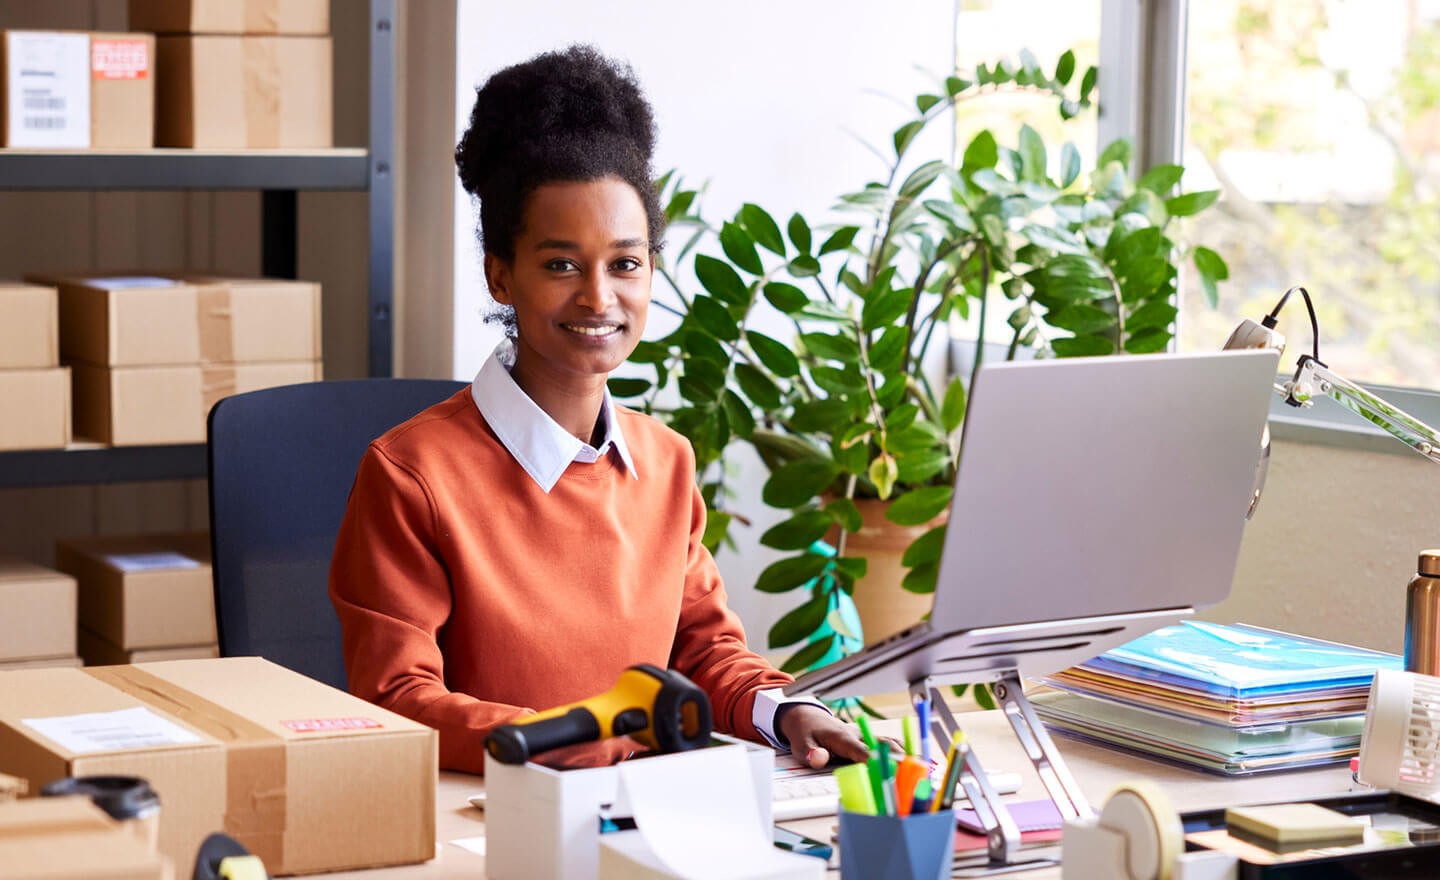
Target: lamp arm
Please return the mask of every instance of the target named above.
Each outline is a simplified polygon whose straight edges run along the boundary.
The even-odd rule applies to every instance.
[[[1301,355],[1295,376],[1282,386],[1286,402],[1296,406],[1308,406],[1316,395],[1326,396],[1363,418],[1381,428],[1433,462],[1440,464],[1440,432],[1374,394],[1340,376],[1309,355]]]

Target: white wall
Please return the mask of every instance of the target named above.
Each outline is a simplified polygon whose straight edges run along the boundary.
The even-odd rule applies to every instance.
[[[871,146],[889,150],[890,132],[913,115],[913,95],[930,90],[952,70],[954,5],[950,0],[736,0],[708,4],[637,0],[579,3],[569,0],[534,0],[520,5],[459,0],[457,30],[456,139],[464,131],[476,87],[492,72],[545,51],[584,41],[631,64],[655,108],[659,133],[655,166],[659,173],[675,167],[692,184],[710,181],[703,212],[713,221],[731,215],[745,200],[762,204],[782,223],[797,209],[816,222],[841,193],[855,190],[885,170]],[[487,304],[470,200],[455,184],[454,376],[471,377],[499,336],[479,318]],[[777,516],[757,500],[763,467],[751,461],[740,504],[756,523],[745,531],[742,553],[721,553],[720,565],[730,587],[731,601],[758,647],[772,621],[796,602],[793,596],[770,597],[749,589],[759,571],[775,556],[754,541]],[[914,156],[946,156],[951,147],[945,126],[931,126],[929,143],[917,143]]]

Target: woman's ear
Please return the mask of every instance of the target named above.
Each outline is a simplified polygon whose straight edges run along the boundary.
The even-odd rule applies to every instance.
[[[486,253],[484,257],[484,273],[490,294],[495,301],[504,305],[514,305],[510,294],[511,268],[508,263],[499,257],[492,254]]]

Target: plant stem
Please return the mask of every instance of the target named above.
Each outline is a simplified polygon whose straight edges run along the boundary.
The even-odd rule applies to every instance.
[[[983,359],[989,294],[988,289],[990,270],[988,251],[977,244],[981,260],[980,295],[980,305],[979,324],[975,348],[975,356],[967,388],[973,393],[974,384]]]

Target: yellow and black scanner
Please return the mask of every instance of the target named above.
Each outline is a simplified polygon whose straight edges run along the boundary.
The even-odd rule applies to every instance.
[[[560,747],[627,735],[662,753],[691,750],[708,744],[713,726],[712,711],[707,695],[681,673],[642,663],[625,669],[611,690],[580,701],[546,710],[517,722],[497,727],[486,739],[488,755],[505,764],[522,764],[535,755]]]

